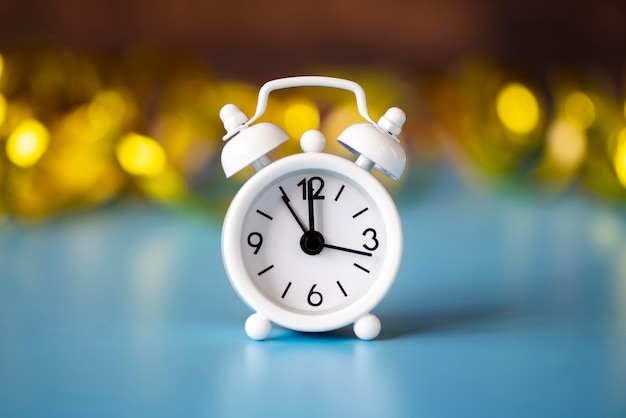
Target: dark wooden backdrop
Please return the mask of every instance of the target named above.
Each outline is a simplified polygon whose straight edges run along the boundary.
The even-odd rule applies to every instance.
[[[484,55],[537,66],[553,63],[577,65],[597,65],[615,73],[622,71],[626,55],[626,2],[618,0],[567,1],[433,0],[307,0],[223,1],[205,0],[0,0],[0,48],[7,49],[34,42],[57,43],[77,50],[98,51],[124,51],[131,45],[148,44],[188,49],[205,57],[218,73],[262,79],[279,69],[294,73],[313,65],[386,65],[405,68],[447,67],[471,56]]]

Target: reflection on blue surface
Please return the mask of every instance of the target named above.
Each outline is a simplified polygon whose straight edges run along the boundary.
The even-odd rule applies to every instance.
[[[388,367],[390,363],[375,359],[380,355],[375,344],[355,344],[351,341],[343,341],[339,338],[325,335],[312,340],[309,336],[290,334],[285,339],[273,345],[255,342],[250,342],[240,351],[227,358],[219,378],[222,383],[223,392],[218,395],[215,412],[222,416],[244,416],[254,414],[260,416],[360,416],[368,417],[402,416],[402,391],[395,387],[396,382],[393,378],[393,370]]]
[[[270,341],[254,342],[246,338],[242,325],[249,312],[230,287],[221,263],[219,222],[129,202],[95,212],[76,215],[34,227],[19,226],[6,221],[0,225],[0,416],[108,416],[378,416],[508,416],[585,416],[626,417],[626,217],[621,209],[569,194],[553,200],[526,192],[469,191],[444,172],[435,188],[418,199],[399,203],[405,227],[405,258],[395,286],[376,311],[384,324],[380,340],[367,342],[354,339],[349,328],[325,334],[304,334],[275,328]]]

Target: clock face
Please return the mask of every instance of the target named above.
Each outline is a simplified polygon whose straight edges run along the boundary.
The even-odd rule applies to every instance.
[[[303,169],[279,177],[260,190],[245,214],[240,238],[243,263],[254,285],[268,298],[287,309],[311,314],[332,312],[358,300],[372,285],[378,275],[387,250],[387,236],[382,214],[376,202],[364,189],[349,178],[328,170],[310,170]]]
[[[321,331],[339,328],[370,312],[380,301],[393,283],[400,264],[402,249],[402,233],[400,219],[393,201],[382,185],[368,172],[345,159],[324,153],[305,153],[286,157],[265,167],[244,184],[233,200],[226,214],[222,234],[222,249],[225,268],[231,282],[241,298],[255,310],[275,322],[288,328],[304,331]]]

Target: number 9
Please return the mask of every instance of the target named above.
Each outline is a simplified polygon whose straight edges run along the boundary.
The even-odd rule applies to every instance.
[[[254,248],[255,248],[254,254],[256,255],[259,251],[261,247],[263,242],[263,238],[261,234],[257,232],[253,232],[248,235],[247,240],[248,245]],[[256,237],[256,239],[253,238]]]

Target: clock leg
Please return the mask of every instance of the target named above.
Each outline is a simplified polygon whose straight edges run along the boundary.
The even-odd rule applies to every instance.
[[[271,331],[272,326],[270,321],[266,317],[259,313],[256,313],[249,316],[245,323],[245,330],[247,334],[251,339],[258,340],[262,340],[266,339],[269,335]]]
[[[371,314],[366,314],[358,319],[354,324],[354,332],[357,337],[363,340],[372,340],[376,338],[379,334],[381,329],[381,324],[379,319],[375,315]]]

